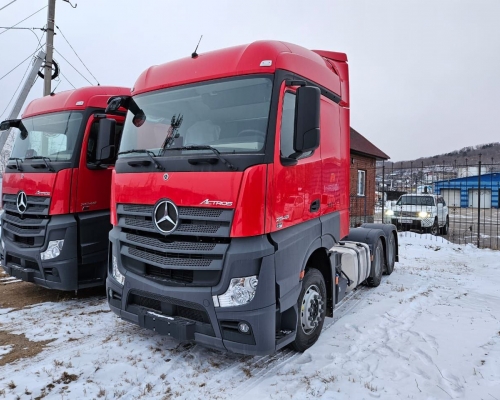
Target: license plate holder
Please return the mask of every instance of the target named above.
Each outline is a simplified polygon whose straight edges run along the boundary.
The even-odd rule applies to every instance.
[[[20,266],[16,265],[11,265],[10,268],[10,275],[21,280],[26,281],[32,282],[33,280],[34,275],[34,271],[26,269]]]
[[[195,326],[195,322],[177,317],[170,317],[161,315],[154,313],[146,313],[144,316],[144,326],[163,335],[169,336],[180,341],[189,341],[194,340]]]

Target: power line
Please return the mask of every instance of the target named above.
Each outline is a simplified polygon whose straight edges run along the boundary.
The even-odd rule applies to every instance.
[[[12,1],[6,5],[1,8],[0,7],[0,11],[4,9],[13,3],[17,1],[18,0],[14,0]]]
[[[23,76],[21,79],[19,84],[11,98],[0,116],[0,120],[1,119],[7,110],[15,96],[21,86],[30,67],[30,63],[28,63],[28,67],[27,67]],[[38,42],[37,47],[40,45],[42,38],[41,36]],[[31,86],[33,86],[36,80],[36,77],[35,79]]]
[[[48,7],[49,6],[45,6],[40,9],[22,20],[17,23],[11,27],[8,28],[1,32],[0,31],[0,35],[11,29],[15,27],[21,23],[25,21],[31,17],[38,13],[44,9]]]
[[[75,89],[77,88],[69,81],[69,79],[63,74],[61,73],[63,72],[60,72],[61,76],[65,78],[68,83]]]
[[[71,67],[91,85],[93,86],[93,85],[83,74],[68,61],[58,50],[54,48],[54,51],[58,53]]]
[[[0,81],[3,79],[16,69],[21,65],[27,60],[31,57],[39,50],[45,46],[45,44],[37,48],[37,50],[31,54],[22,61],[12,69],[4,75],[5,76],[0,77]]]
[[[66,41],[75,54],[89,73],[96,81],[98,85],[100,85],[99,81],[96,78],[91,72],[83,61],[77,53],[76,51],[73,47],[69,42],[60,28],[56,25],[57,28],[60,32],[65,41]]]

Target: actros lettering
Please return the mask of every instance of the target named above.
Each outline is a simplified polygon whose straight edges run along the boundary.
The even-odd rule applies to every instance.
[[[233,204],[233,202],[221,201],[217,201],[206,199],[205,200],[200,203],[200,204],[205,205],[225,206],[232,206]]]

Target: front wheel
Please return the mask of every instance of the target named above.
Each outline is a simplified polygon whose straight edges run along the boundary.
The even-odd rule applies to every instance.
[[[317,269],[311,268],[306,273],[302,283],[302,288],[298,300],[298,314],[297,331],[295,341],[291,343],[291,347],[296,351],[303,352],[313,345],[319,339],[324,322],[326,311],[326,305],[327,295],[325,282],[322,274]]]
[[[434,223],[430,229],[430,233],[434,236],[437,236],[439,233],[440,229],[439,227],[437,217],[434,221]]]

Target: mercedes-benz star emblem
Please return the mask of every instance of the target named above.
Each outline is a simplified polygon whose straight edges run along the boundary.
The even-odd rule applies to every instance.
[[[27,207],[27,196],[25,192],[24,191],[20,191],[18,194],[17,199],[17,203],[16,201],[18,211],[22,214],[26,211]]]
[[[172,201],[168,200],[161,200],[156,206],[154,210],[153,219],[154,223],[158,230],[164,234],[169,234],[173,232],[176,228],[179,222],[179,217],[178,210],[176,206]]]

